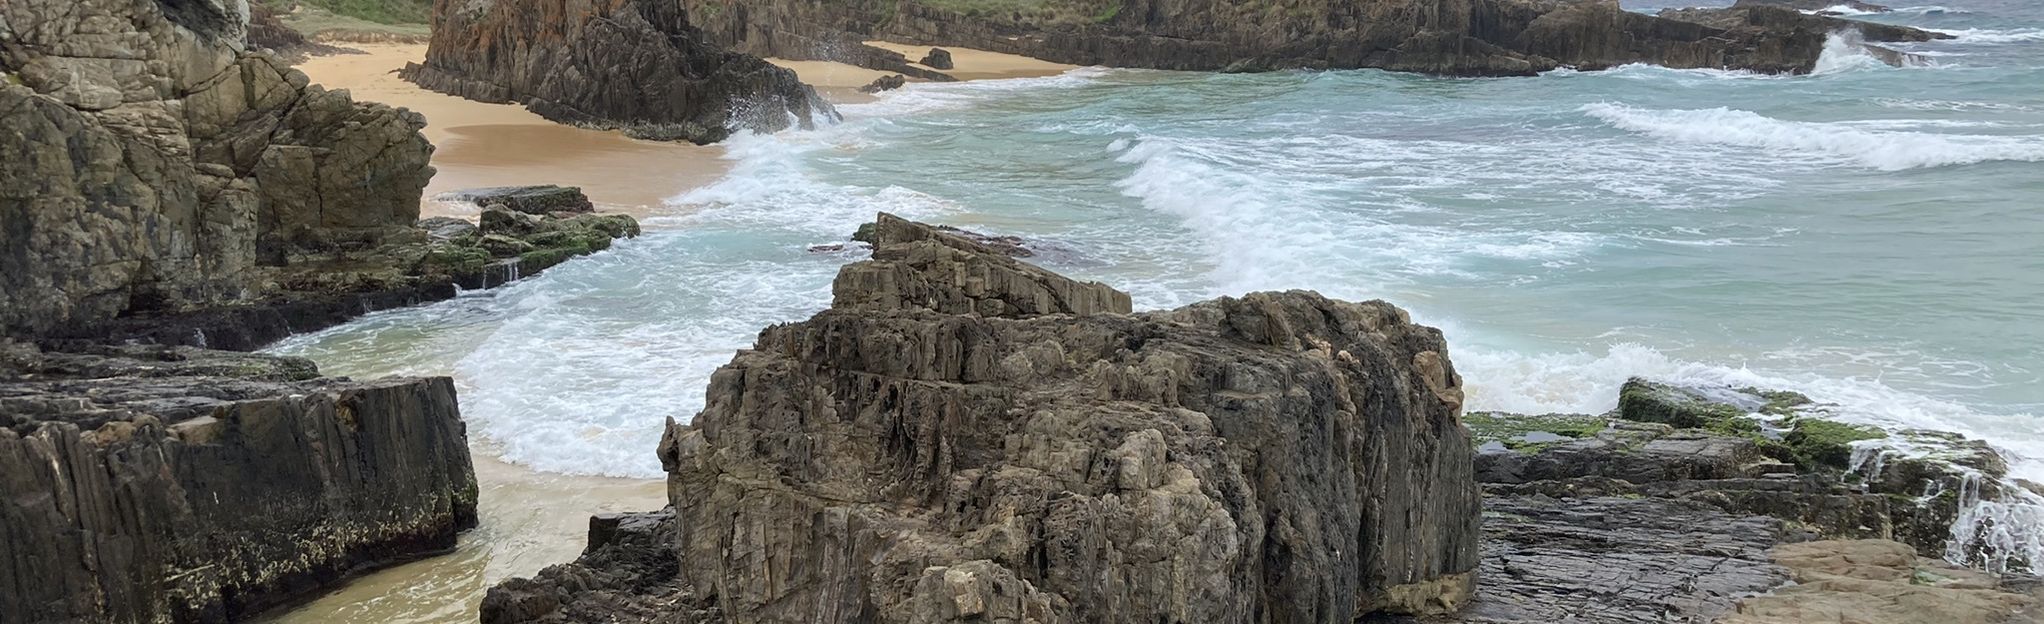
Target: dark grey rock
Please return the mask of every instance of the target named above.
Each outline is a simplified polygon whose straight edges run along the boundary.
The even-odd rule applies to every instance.
[[[467,202],[483,207],[498,206],[519,212],[536,215],[548,215],[559,212],[574,213],[594,212],[594,205],[580,188],[551,185],[530,186],[500,187],[469,189],[447,192],[440,197],[447,200]]]
[[[939,70],[949,70],[954,69],[953,59],[950,52],[941,48],[932,48],[918,63],[928,67]]]

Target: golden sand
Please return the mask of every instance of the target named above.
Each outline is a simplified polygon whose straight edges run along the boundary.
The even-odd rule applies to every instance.
[[[317,84],[350,91],[356,99],[404,107],[425,115],[428,125],[423,133],[438,148],[432,160],[438,172],[428,186],[422,216],[474,216],[470,206],[432,201],[433,197],[446,191],[482,186],[556,184],[581,187],[602,210],[644,216],[662,208],[666,199],[714,181],[729,170],[720,148],[630,139],[617,132],[584,129],[553,123],[517,105],[482,103],[428,91],[400,79],[395,72],[410,62],[422,62],[427,47],[421,44],[349,44],[365,53],[315,57],[298,66]]]

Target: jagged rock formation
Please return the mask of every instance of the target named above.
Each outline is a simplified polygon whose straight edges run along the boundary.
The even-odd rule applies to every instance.
[[[836,118],[835,110],[791,72],[753,56],[726,51],[706,40],[675,3],[652,0],[436,0],[434,7],[434,31],[425,63],[408,66],[401,76],[426,88],[479,101],[523,104],[542,116],[560,122],[622,131],[639,138],[712,143],[741,128],[767,132]]]
[[[0,622],[224,622],[315,594],[353,572],[454,547],[456,532],[475,525],[477,492],[451,379],[444,378],[355,381],[320,378],[312,363],[297,359],[157,347],[105,347],[84,353],[46,354],[20,344],[0,341],[0,589]]]
[[[1344,303],[1303,292],[1263,293],[1132,315],[1126,294],[1033,268],[959,235],[885,216],[867,233],[875,258],[841,270],[833,308],[803,322],[773,327],[713,377],[705,410],[690,425],[672,425],[661,447],[675,518],[641,522],[654,548],[597,544],[586,560],[494,589],[484,606],[485,621],[1014,622],[1174,621],[1189,622],[1351,621],[1373,612],[1440,613],[1457,609],[1471,590],[1478,513],[1469,442],[1456,419],[1462,391],[1439,334],[1384,302]],[[679,567],[631,563],[673,559]]]
[[[1949,34],[1908,27],[1804,13],[1770,4],[1743,2],[1737,6],[1729,8],[1674,8],[1661,10],[1658,16],[1731,30],[1749,28],[1773,31],[1830,33],[1841,32],[1856,32],[1864,41],[1883,42],[1917,42],[1955,38]]]
[[[1742,7],[1751,6],[1776,6],[1811,12],[1821,12],[1841,6],[1852,10],[1873,13],[1887,12],[1891,11],[1890,7],[1854,0],[1738,0],[1734,6]]]
[[[0,136],[9,157],[0,159],[0,333],[33,335],[60,328],[74,329],[119,316],[178,311],[255,301],[294,292],[308,296],[417,288],[418,282],[355,269],[363,258],[403,257],[369,250],[424,241],[411,224],[417,219],[420,191],[434,171],[427,164],[432,148],[418,132],[424,119],[403,110],[353,102],[345,92],[326,91],[272,57],[246,54],[243,3],[215,0],[11,0],[0,6]]]
[[[992,3],[876,0],[776,0],[740,3],[733,0],[685,0],[690,20],[722,44],[763,56],[844,61],[877,69],[906,72],[880,60],[894,60],[859,42],[875,38],[921,45],[955,45],[1024,55],[1063,63],[1164,69],[1249,71],[1292,68],[1374,68],[1453,75],[1526,75],[1563,67],[1598,69],[1629,63],[1649,63],[1681,68],[1735,68],[1777,73],[1810,71],[1837,21],[1777,7],[1757,7],[1752,12],[1778,11],[1807,20],[1759,19],[1745,23],[1708,25],[1627,12],[1614,0],[1371,0],[1367,1],[1291,0],[1249,3],[1220,0],[1053,0],[1025,10]]]

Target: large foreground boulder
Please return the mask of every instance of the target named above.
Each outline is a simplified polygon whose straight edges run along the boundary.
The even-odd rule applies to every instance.
[[[1462,390],[1439,333],[1385,302],[1346,303],[1304,292],[1262,293],[1131,315],[1127,295],[1030,266],[957,234],[885,216],[867,233],[875,258],[842,269],[833,307],[803,322],[772,327],[712,378],[706,407],[691,424],[673,424],[661,446],[675,519],[639,523],[672,551],[673,569],[629,563],[664,559],[599,540],[589,559],[495,589],[483,606],[485,621],[972,622],[1349,622],[1369,613],[1448,613],[1463,605],[1475,579],[1478,504],[1469,442],[1457,419]]]
[[[864,40],[879,39],[921,45],[951,45],[1024,55],[1069,64],[1184,70],[1256,71],[1295,68],[1373,68],[1452,75],[1528,75],[1564,67],[1595,70],[1633,62],[1673,67],[1744,69],[1774,73],[1800,73],[1812,70],[1831,31],[1851,23],[1770,5],[1739,10],[1740,20],[1708,23],[1651,16],[1624,10],[1616,0],[1283,0],[1276,2],[1239,2],[1228,0],[1050,0],[1021,7],[993,2],[916,0],[772,0],[735,6],[730,0],[684,0],[690,20],[722,44],[763,56],[836,60],[897,72]]]
[[[180,348],[142,347],[101,348],[88,353],[47,354],[0,340],[0,589],[0,622],[226,622],[319,593],[351,573],[452,548],[458,531],[475,525],[477,489],[452,383],[448,378],[394,379],[365,382],[321,378],[310,361]]]
[[[835,119],[835,110],[791,72],[755,56],[726,51],[692,26],[678,3],[648,0],[436,0],[434,7],[434,30],[425,63],[408,66],[400,75],[428,89],[485,102],[521,103],[542,116],[560,122],[622,131],[639,138],[712,143],[740,129],[768,132]]]
[[[246,53],[246,3],[211,0],[9,0],[0,8],[0,225],[0,334],[39,335],[56,329],[75,330],[114,318],[256,302],[286,293],[319,296],[421,288],[400,264],[424,254],[424,235],[411,227],[418,217],[420,191],[433,174],[421,116],[400,109],[354,102],[346,92],[326,91],[271,56]]]

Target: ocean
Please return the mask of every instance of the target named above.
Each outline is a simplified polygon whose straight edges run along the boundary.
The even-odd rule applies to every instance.
[[[384,312],[277,345],[272,352],[313,357],[330,375],[454,374],[479,450],[546,473],[660,477],[653,450],[666,419],[687,421],[701,406],[708,375],[769,324],[803,319],[830,304],[830,279],[862,250],[822,251],[880,212],[1037,241],[1045,268],[1129,290],[1142,310],[1261,290],[1310,289],[1343,299],[1387,299],[1446,332],[1472,411],[1605,412],[1628,376],[1796,390],[1837,406],[1840,419],[1895,428],[1939,428],[1989,440],[2013,459],[2013,476],[2044,482],[2044,3],[2022,0],[1954,0],[1857,18],[1941,30],[1957,39],[1901,46],[1929,62],[1893,68],[1836,44],[1813,75],[1789,77],[1635,66],[1525,78],[1447,79],[1364,70],[1233,75],[1083,68],[1055,77],[912,86],[844,109],[846,122],[817,130],[735,137],[723,149],[733,168],[725,178],[672,199],[640,238],[513,285],[418,308]],[[2044,507],[2014,505],[1979,510],[2028,561],[2044,560]],[[1626,3],[1642,12],[1677,3]]]

